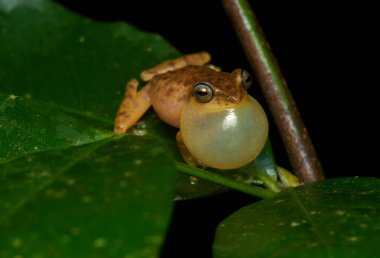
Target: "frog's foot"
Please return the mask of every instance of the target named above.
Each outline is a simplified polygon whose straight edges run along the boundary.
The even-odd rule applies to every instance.
[[[199,52],[197,53],[189,54],[173,60],[169,60],[158,65],[154,67],[143,71],[140,76],[142,80],[147,81],[151,80],[154,76],[182,68],[189,65],[193,65],[202,66],[210,62],[211,58],[210,54],[206,52]]]
[[[209,64],[206,66],[218,72],[221,72],[221,67],[211,64]]]
[[[277,170],[280,181],[283,186],[287,188],[290,187],[296,187],[300,185],[302,185],[301,184],[298,178],[290,172],[284,168],[279,166],[277,166]]]
[[[178,147],[183,158],[186,162],[189,165],[195,167],[201,166],[201,165],[197,159],[191,154],[185,145],[182,138],[180,131],[176,134],[176,139],[178,146]]]
[[[135,78],[127,82],[125,94],[120,105],[115,119],[114,126],[114,132],[118,134],[124,133],[139,120],[142,115],[147,111],[151,104],[149,94],[150,88],[151,88],[149,83],[143,87],[140,91],[137,92],[138,82]]]

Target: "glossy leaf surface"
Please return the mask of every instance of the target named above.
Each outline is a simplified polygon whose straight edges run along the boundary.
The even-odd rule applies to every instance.
[[[14,160],[0,165],[1,189],[0,216],[0,257],[15,257],[19,255],[23,257],[157,257],[164,238],[171,211],[175,170],[164,148],[155,145],[155,140],[129,136],[121,138],[112,138],[76,147],[38,153]]]
[[[158,257],[168,226],[174,194],[175,169],[165,147],[157,144],[157,138],[131,136],[117,137],[112,134],[113,117],[122,93],[126,78],[136,75],[141,67],[128,65],[142,61],[149,66],[178,53],[158,36],[141,32],[131,26],[121,23],[101,23],[82,18],[49,1],[40,0],[14,1],[0,0],[0,105],[0,239],[0,257]]]
[[[217,230],[214,246],[214,257],[316,257],[380,257],[380,251],[376,243],[380,242],[380,180],[372,178],[342,178],[328,180],[287,190],[267,199],[240,209],[220,224]]]

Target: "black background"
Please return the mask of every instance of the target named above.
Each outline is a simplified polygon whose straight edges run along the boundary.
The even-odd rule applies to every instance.
[[[364,2],[354,1],[350,3],[331,5],[331,1],[310,1],[296,2],[264,0],[250,2],[284,74],[316,149],[327,177],[354,176],[377,176],[377,148],[378,99],[377,88],[379,87],[377,49],[375,42],[379,30],[375,12],[376,8]],[[159,33],[181,52],[188,53],[205,50],[211,53],[214,64],[222,67],[225,72],[239,67],[250,68],[239,42],[223,9],[219,0],[190,1],[89,1],[59,0],[66,6],[83,15],[100,20],[123,20],[147,31]],[[192,201],[180,202],[176,204],[172,223],[162,257],[210,257],[213,233],[217,224],[227,216],[240,207],[253,201],[251,197],[236,193]],[[277,163],[290,168],[283,145],[275,127],[271,121],[271,137]],[[251,93],[266,107],[257,83]]]

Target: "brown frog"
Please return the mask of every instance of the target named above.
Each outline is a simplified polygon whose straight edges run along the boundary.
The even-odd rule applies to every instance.
[[[267,139],[268,133],[268,123],[266,115],[259,103],[246,92],[251,83],[250,76],[245,70],[237,69],[230,73],[220,72],[213,67],[204,66],[212,59],[206,51],[183,56],[174,60],[167,61],[157,66],[142,72],[141,77],[147,84],[141,90],[137,91],[138,81],[133,79],[127,83],[126,92],[116,115],[114,132],[119,134],[124,133],[139,120],[139,119],[148,109],[152,105],[158,116],[167,123],[180,129],[176,137],[182,155],[188,164],[195,166],[200,164],[220,169],[234,169],[245,165],[254,160],[261,151]]]

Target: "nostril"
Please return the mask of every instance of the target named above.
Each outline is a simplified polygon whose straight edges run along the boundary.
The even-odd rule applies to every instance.
[[[238,99],[236,97],[232,96],[228,96],[227,99],[228,102],[234,103],[238,102]]]

